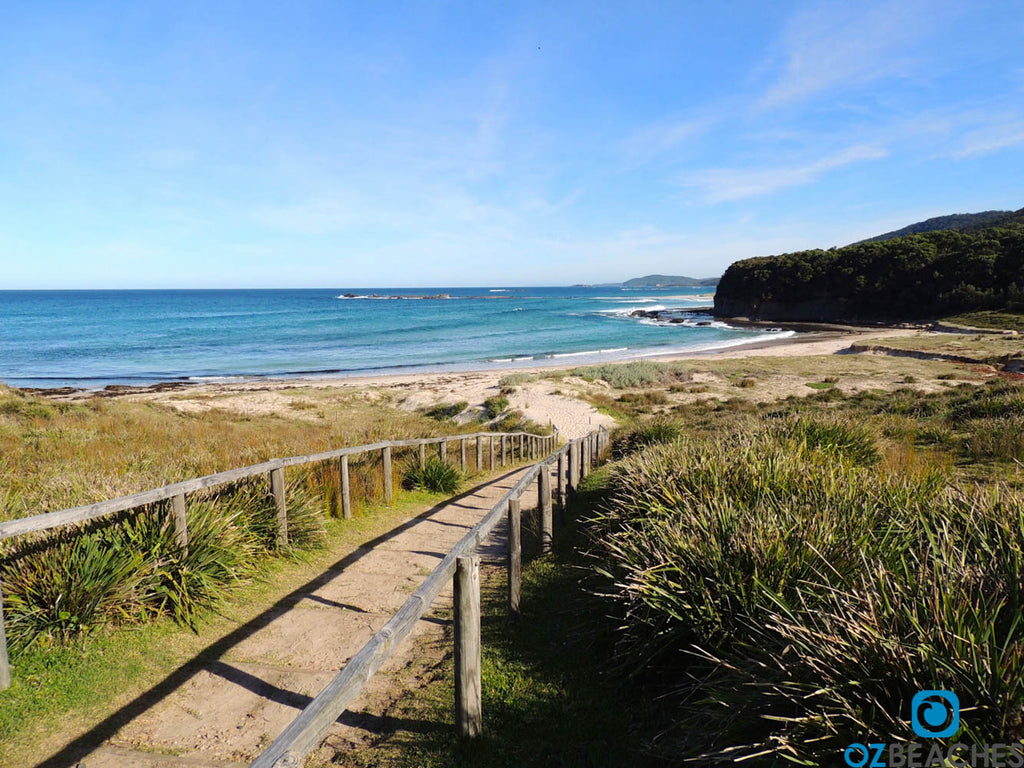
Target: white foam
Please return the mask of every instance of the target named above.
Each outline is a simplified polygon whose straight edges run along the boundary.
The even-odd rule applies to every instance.
[[[627,351],[629,347],[623,347],[619,348],[592,350],[570,353],[558,353],[550,355],[551,358],[564,358],[613,353]]]

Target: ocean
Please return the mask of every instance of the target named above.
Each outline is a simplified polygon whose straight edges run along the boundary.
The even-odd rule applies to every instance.
[[[472,288],[386,289],[0,291],[0,381],[15,387],[101,387],[112,384],[142,385],[179,381],[211,381],[265,377],[365,375],[379,373],[507,368],[537,365],[573,365],[726,347],[764,337],[791,333],[732,328],[705,315],[686,315],[683,324],[629,316],[635,310],[687,310],[712,304],[706,288],[658,290],[605,287],[488,287]]]

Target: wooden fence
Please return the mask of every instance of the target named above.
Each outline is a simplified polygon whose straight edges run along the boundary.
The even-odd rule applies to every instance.
[[[509,523],[507,559],[509,609],[515,614],[519,611],[521,559],[520,533],[522,496],[532,484],[537,483],[542,549],[550,549],[553,532],[551,466],[556,465],[557,497],[562,507],[606,447],[610,436],[603,427],[567,444],[529,468],[521,479],[449,552],[415,592],[321,692],[249,767],[254,768],[296,768],[321,742],[334,722],[338,719],[380,667],[392,655],[447,584],[454,576],[456,722],[459,736],[473,738],[482,728],[479,558],[473,553],[504,515]]]
[[[436,446],[440,458],[447,459],[449,443],[458,442],[460,467],[467,467],[467,443],[475,440],[476,466],[482,470],[486,457],[489,470],[527,459],[533,460],[555,449],[558,439],[557,429],[555,434],[543,436],[523,432],[509,433],[482,432],[439,437],[381,442],[338,449],[316,454],[273,459],[261,463],[171,484],[163,487],[92,504],[8,521],[0,522],[0,541],[30,534],[37,534],[103,519],[122,512],[168,500],[177,541],[184,549],[189,545],[186,515],[188,494],[262,475],[267,475],[276,511],[278,545],[287,545],[289,539],[285,490],[285,468],[337,460],[340,479],[340,505],[344,518],[351,518],[352,496],[349,472],[349,457],[359,454],[380,452],[383,471],[383,501],[390,502],[394,496],[392,451],[399,448],[417,448],[420,466],[425,465],[427,446]],[[11,676],[3,614],[2,587],[0,583],[0,691],[10,686]]]

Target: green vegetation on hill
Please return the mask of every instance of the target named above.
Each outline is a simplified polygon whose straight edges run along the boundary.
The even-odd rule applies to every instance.
[[[862,240],[854,244],[877,242],[914,234],[919,234],[939,230],[960,230],[972,227],[983,226],[994,223],[1012,213],[1008,211],[997,211],[993,210],[971,214],[955,214],[930,218],[884,234]]]
[[[695,278],[684,276],[673,276],[656,274],[631,279],[622,283],[622,287],[632,288],[677,287],[712,287],[717,285],[719,278],[715,277],[709,278]]]
[[[931,319],[963,312],[1004,309],[1024,312],[1024,208],[988,226],[963,231],[943,230],[832,249],[807,251],[742,260],[731,265],[721,279],[715,297],[715,313],[720,316],[744,316],[764,320],[876,322]]]

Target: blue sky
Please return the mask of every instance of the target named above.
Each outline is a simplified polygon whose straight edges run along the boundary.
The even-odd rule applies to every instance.
[[[0,288],[316,287],[564,284],[615,281],[652,272],[714,276],[738,258],[843,244],[939,214],[1024,207],[1024,14],[1018,0],[1007,2],[582,2],[421,2],[55,3],[0,3]]]

